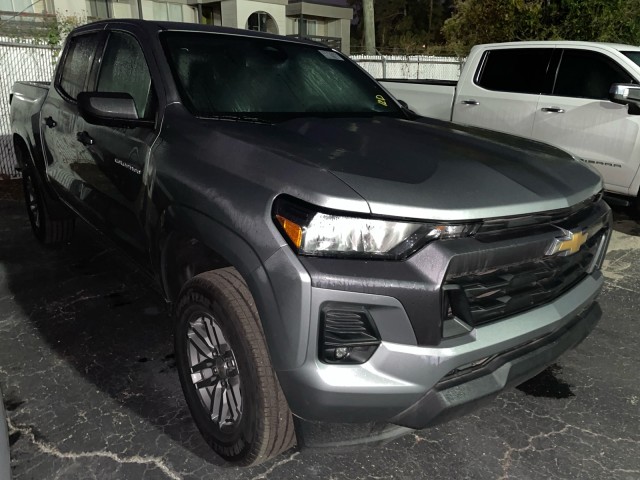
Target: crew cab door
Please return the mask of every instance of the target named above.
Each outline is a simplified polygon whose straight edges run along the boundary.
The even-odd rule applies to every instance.
[[[86,215],[89,211],[84,207],[91,194],[87,181],[91,174],[84,162],[84,148],[76,141],[75,130],[78,113],[76,98],[79,93],[85,90],[98,49],[104,38],[102,29],[93,31],[84,31],[69,38],[67,43],[53,82],[46,99],[41,109],[40,119],[47,174],[54,189],[82,214]]]
[[[602,174],[607,189],[615,192],[637,194],[628,191],[640,164],[640,116],[628,114],[628,107],[610,102],[607,97],[613,83],[638,83],[614,58],[603,52],[566,48],[562,52],[556,78],[551,94],[541,96],[536,113],[532,138],[560,147],[580,157],[595,167]]]
[[[452,120],[456,123],[471,125],[527,137],[531,135],[534,120],[540,94],[547,88],[547,70],[551,60],[553,48],[526,47],[518,48],[505,48],[497,47],[484,52],[472,77],[462,79],[458,84],[457,98],[455,99]]]
[[[143,263],[148,263],[147,241],[144,229],[147,198],[143,180],[148,170],[147,162],[151,147],[157,135],[153,127],[139,127],[131,128],[94,125],[79,117],[75,125],[76,142],[81,145],[83,162],[91,167],[93,174],[86,180],[98,200],[91,205],[102,224],[102,229]],[[138,116],[142,119],[154,120],[156,112],[156,102],[148,62],[142,47],[130,31],[108,31],[105,48],[90,91],[128,93],[134,100]]]

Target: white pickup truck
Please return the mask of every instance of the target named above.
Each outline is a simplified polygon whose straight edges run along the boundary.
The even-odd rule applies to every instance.
[[[407,103],[416,114],[518,135],[548,143],[566,150],[596,168],[602,174],[607,192],[638,198],[640,182],[640,47],[590,42],[537,41],[479,45],[473,48],[463,68],[458,82],[428,81],[384,80],[383,85],[397,98]]]

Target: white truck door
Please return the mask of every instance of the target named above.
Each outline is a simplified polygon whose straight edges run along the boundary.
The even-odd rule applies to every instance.
[[[608,95],[611,85],[615,83],[637,83],[633,77],[612,57],[602,52],[567,48],[563,50],[552,94],[540,96],[533,129],[533,138],[562,148],[585,160],[599,171],[604,179],[606,189],[618,193],[635,195],[639,192],[628,192],[640,164],[640,116],[628,114],[628,107],[609,102]]]
[[[536,110],[540,94],[545,88],[546,73],[554,48],[529,47],[514,48],[494,47],[483,52],[475,72],[470,70],[467,77],[460,80],[453,110],[453,122],[481,127],[527,137],[531,136]]]

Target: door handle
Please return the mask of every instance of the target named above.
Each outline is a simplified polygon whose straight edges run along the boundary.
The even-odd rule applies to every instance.
[[[44,121],[45,125],[49,128],[53,128],[57,126],[57,122],[50,116],[48,117],[46,117]]]
[[[557,113],[565,113],[565,110],[561,108],[557,107],[546,107],[541,109],[542,112]]]
[[[86,146],[89,146],[94,144],[95,143],[93,138],[85,131],[81,132],[78,132],[76,137],[79,142]]]
[[[463,100],[465,101],[460,102],[465,105],[478,105],[481,103],[475,100]]]

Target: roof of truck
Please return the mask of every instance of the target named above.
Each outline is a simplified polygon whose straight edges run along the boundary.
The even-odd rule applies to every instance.
[[[89,23],[78,28],[74,31],[90,30],[103,25],[105,29],[109,25],[131,25],[141,27],[147,30],[160,31],[180,31],[201,32],[216,33],[240,36],[260,38],[291,42],[329,48],[331,48],[320,43],[309,40],[293,37],[255,31],[251,30],[198,24],[193,23],[130,19],[117,19],[101,20]]]
[[[574,41],[530,41],[510,42],[486,44],[478,45],[478,47],[491,47],[524,46],[549,46],[566,47],[570,46],[579,47],[602,47],[614,49],[620,51],[640,51],[640,46],[636,46],[614,43],[596,42]]]

